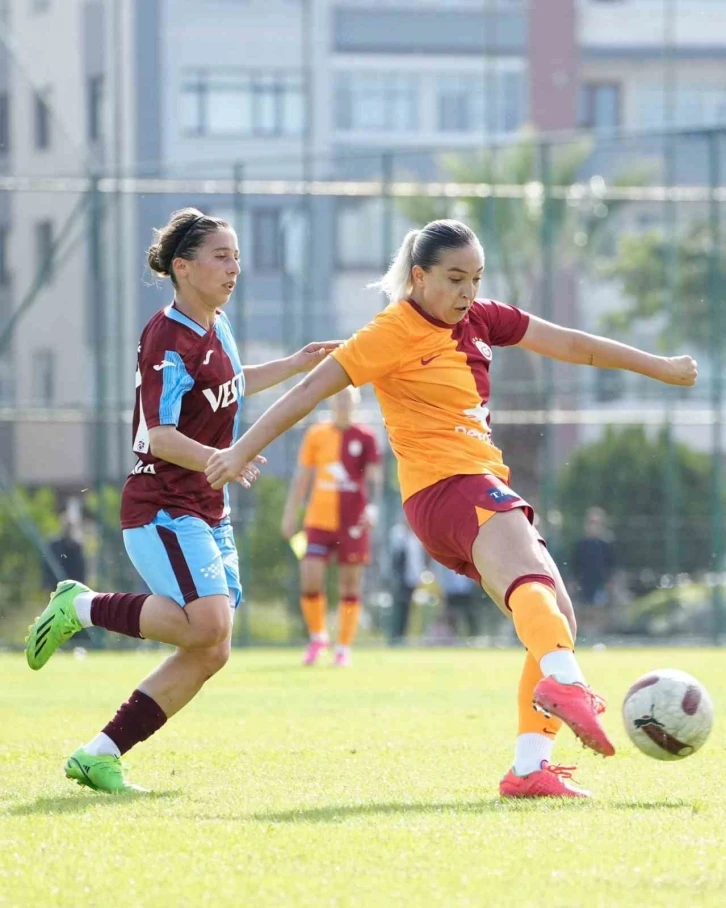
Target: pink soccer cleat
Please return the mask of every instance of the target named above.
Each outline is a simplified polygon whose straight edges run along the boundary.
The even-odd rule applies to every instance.
[[[307,666],[311,666],[315,665],[321,652],[329,646],[328,641],[315,641],[310,641],[305,652],[302,665]]]
[[[333,663],[335,667],[350,667],[351,663],[351,659],[350,652],[346,650],[337,650],[335,654],[334,663]]]
[[[614,756],[615,750],[598,717],[606,710],[605,700],[581,684],[566,684],[559,682],[551,675],[542,679],[535,688],[533,702],[535,709],[558,717],[567,725],[585,746],[605,756]]]
[[[543,759],[540,769],[523,776],[517,776],[511,768],[500,782],[500,793],[501,797],[522,798],[551,797],[584,798],[589,798],[593,796],[588,790],[580,788],[571,782],[572,774],[576,767],[553,766]]]

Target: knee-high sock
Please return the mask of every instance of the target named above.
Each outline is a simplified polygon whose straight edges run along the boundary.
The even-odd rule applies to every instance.
[[[574,642],[567,622],[557,605],[554,581],[545,575],[526,575],[517,579],[510,587],[504,601],[511,611],[516,632],[521,642],[539,664],[543,656],[558,650],[574,651]]]
[[[340,602],[338,612],[338,644],[344,646],[350,646],[353,642],[357,631],[361,609],[361,605],[357,597],[344,597]]]
[[[145,740],[161,728],[167,721],[166,715],[153,698],[139,690],[135,690],[127,702],[122,704],[115,716],[103,729],[103,734],[107,735],[117,746],[122,756],[136,744]]]
[[[301,596],[301,609],[309,633],[312,638],[325,636],[326,630],[326,601],[325,596],[321,593],[306,595]]]
[[[546,718],[544,714],[534,709],[532,701],[535,687],[542,678],[543,674],[539,665],[529,651],[526,656],[520,680],[518,692],[518,735],[537,734],[553,739],[563,724],[557,717]]]

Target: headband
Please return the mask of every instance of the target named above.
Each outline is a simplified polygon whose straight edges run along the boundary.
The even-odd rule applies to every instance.
[[[202,214],[203,215],[196,216],[190,223],[175,246],[174,251],[170,259],[170,267],[174,258],[178,256],[179,251],[189,236],[192,231],[197,225],[201,221],[205,219],[206,215]]]

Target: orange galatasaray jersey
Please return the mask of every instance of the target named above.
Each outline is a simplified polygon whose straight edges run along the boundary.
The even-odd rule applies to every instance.
[[[330,422],[315,424],[306,431],[300,451],[298,461],[301,466],[315,468],[313,487],[304,522],[304,526],[330,531],[346,530],[359,524],[367,503],[365,480],[366,467],[379,461],[378,447],[375,436],[368,428],[354,424],[343,429]]]
[[[457,474],[493,474],[508,483],[510,473],[503,461],[501,451],[492,444],[488,403],[490,395],[489,369],[492,357],[492,347],[518,344],[526,332],[530,316],[513,306],[487,299],[475,301],[466,316],[456,325],[448,325],[429,316],[410,299],[392,303],[373,320],[332,353],[357,387],[371,381],[380,405],[393,451],[397,458],[401,493],[404,501],[422,489]]]

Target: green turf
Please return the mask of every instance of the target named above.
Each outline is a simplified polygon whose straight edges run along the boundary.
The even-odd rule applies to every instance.
[[[621,751],[610,761],[584,753],[564,731],[557,759],[580,764],[578,779],[599,795],[595,803],[500,802],[497,781],[509,764],[515,727],[515,692],[521,656],[513,651],[359,651],[351,671],[302,670],[297,651],[237,651],[223,673],[155,738],[131,754],[132,779],[154,790],[150,796],[114,798],[79,789],[62,777],[65,756],[96,732],[161,654],[91,654],[83,662],[61,653],[40,673],[29,672],[20,656],[0,656],[0,905],[295,905],[530,906],[726,905],[726,826],[724,772],[726,677],[723,652],[684,650],[582,652],[581,660],[594,686],[612,701],[607,721]],[[627,744],[619,720],[619,702],[628,684],[647,669],[671,666],[695,673],[709,688],[716,704],[717,725],[703,752],[673,765],[648,760]]]

